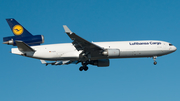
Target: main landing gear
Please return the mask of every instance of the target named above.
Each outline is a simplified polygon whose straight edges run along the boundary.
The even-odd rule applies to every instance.
[[[79,69],[81,72],[82,70],[87,71],[88,69],[88,68],[85,64],[85,66],[81,66]]]
[[[153,56],[154,64],[155,66],[157,64],[156,60],[157,56]]]
[[[82,66],[78,69],[81,71],[84,71],[82,70],[87,71],[88,70],[88,66],[87,68],[88,62],[82,62]]]

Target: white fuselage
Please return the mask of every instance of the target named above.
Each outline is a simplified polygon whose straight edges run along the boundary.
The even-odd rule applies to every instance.
[[[162,41],[150,40],[147,40],[143,41],[124,41],[106,42],[92,42],[95,44],[105,49],[116,49],[120,50],[120,55],[114,57],[110,57],[106,56],[107,57],[101,56],[94,56],[90,58],[93,60],[109,58],[128,58],[143,57],[147,57],[160,56],[168,54],[173,52],[176,51],[176,47],[167,42]],[[38,59],[49,60],[55,61],[60,60],[78,60],[79,58],[79,56],[82,51],[77,51],[77,50],[73,45],[72,43],[64,43],[62,44],[54,44],[46,45],[32,46],[30,47],[37,51],[33,52],[26,52],[26,56]],[[22,55],[25,53],[23,52],[18,50],[20,49],[17,48],[12,48],[11,52],[14,54]]]

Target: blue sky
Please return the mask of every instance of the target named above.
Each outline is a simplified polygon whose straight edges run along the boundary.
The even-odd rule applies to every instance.
[[[0,82],[0,101],[79,101],[159,101],[180,101],[180,71],[179,58],[180,18],[180,0],[92,0],[88,1],[82,0],[26,0],[0,0],[0,28],[1,32],[0,37],[11,36],[13,35],[5,19],[8,18],[14,18],[24,26],[30,32],[35,35],[42,34],[45,38],[45,44],[58,43],[67,43],[72,42],[68,36],[64,32],[62,25],[66,25],[74,32],[80,36],[90,41],[115,41],[138,40],[160,40],[170,42],[177,47],[177,51],[171,54],[157,58],[158,65],[154,66],[153,63],[153,59],[149,58],[117,59],[112,59],[109,68],[99,68],[90,65],[88,72],[80,72],[78,69],[81,65],[49,66],[45,66],[41,64],[39,60],[20,56],[9,53],[12,46],[0,44],[1,50]]]

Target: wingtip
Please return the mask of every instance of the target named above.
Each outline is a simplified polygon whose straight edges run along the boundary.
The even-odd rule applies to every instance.
[[[71,35],[72,31],[66,26],[68,25],[63,25],[63,27],[66,33],[70,33]]]
[[[48,63],[44,60],[40,60],[42,64],[45,64]]]

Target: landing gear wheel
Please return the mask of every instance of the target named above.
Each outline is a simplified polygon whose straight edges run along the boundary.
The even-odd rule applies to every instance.
[[[155,65],[158,63],[155,61],[154,64]]]
[[[84,66],[84,71],[87,71],[88,69],[88,67],[86,66]]]
[[[79,71],[82,71],[83,69],[83,67],[81,67],[80,66]]]

